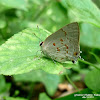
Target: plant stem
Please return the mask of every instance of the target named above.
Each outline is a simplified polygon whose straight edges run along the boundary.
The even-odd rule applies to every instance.
[[[65,75],[68,80],[77,91],[79,91],[79,90],[69,77],[67,73],[65,74],[67,75]]]
[[[100,70],[100,68],[99,68],[93,64],[87,61],[79,59],[79,61],[92,66],[99,70]]]

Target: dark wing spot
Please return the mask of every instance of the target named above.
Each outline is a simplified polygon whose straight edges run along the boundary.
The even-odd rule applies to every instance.
[[[63,42],[63,39],[60,39],[61,42]]]
[[[61,51],[60,50],[57,46],[57,51]]]
[[[65,43],[65,45],[68,50],[68,47]]]
[[[54,46],[57,44],[53,43]]]
[[[75,56],[79,53],[76,52],[74,52],[74,56]]]

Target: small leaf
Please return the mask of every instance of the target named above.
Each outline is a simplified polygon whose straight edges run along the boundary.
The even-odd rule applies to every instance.
[[[41,93],[39,96],[39,100],[51,100],[45,93]]]
[[[72,20],[77,21],[81,21],[91,23],[99,27],[100,27],[100,11],[97,7],[92,1],[93,0],[66,0],[66,4],[67,3],[70,16],[72,19]]]
[[[58,84],[60,80],[58,75],[55,75],[49,74],[41,70],[35,70],[37,71],[32,71],[28,73],[18,75],[14,75],[15,82],[16,81],[18,81],[29,82],[27,81],[32,82],[42,82],[44,84],[49,95],[52,95],[50,96],[54,95],[55,91],[56,92],[58,85]],[[52,84],[54,85],[51,85]]]
[[[100,91],[100,70],[95,69],[91,71],[90,71],[85,78],[85,82],[88,87],[89,88],[95,91]]]
[[[29,28],[31,29],[26,29],[21,32],[17,34],[12,37],[0,47],[0,74],[9,75],[20,74],[28,72],[34,69],[34,70],[39,69],[41,69],[49,73],[55,74],[59,74],[62,70],[63,72],[63,65],[60,63],[56,62],[54,63],[52,59],[48,59],[42,56],[41,51],[41,49],[39,45],[39,41],[40,41],[39,37],[44,41],[48,35],[52,34],[43,29],[37,28],[33,29]]]

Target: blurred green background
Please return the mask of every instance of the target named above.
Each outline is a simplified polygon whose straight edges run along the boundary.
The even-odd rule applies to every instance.
[[[79,23],[80,31],[80,45],[82,53],[81,55],[84,60],[90,62],[88,63],[80,61],[78,62],[79,63],[74,65],[72,64],[67,65],[73,68],[72,69],[68,69],[67,72],[71,79],[76,85],[79,89],[83,89],[87,87],[93,90],[100,91],[100,87],[98,90],[98,88],[100,81],[100,80],[98,76],[100,75],[100,71],[96,73],[94,71],[84,82],[84,77],[91,71],[96,69],[92,66],[96,66],[100,68],[100,58],[99,60],[100,54],[100,10],[99,12],[100,4],[100,0],[83,0],[85,1],[77,0],[0,0],[0,45],[1,45],[7,41],[10,37],[26,28],[36,28],[38,24],[38,26],[43,28],[53,33],[54,32],[65,25],[72,22],[77,22]],[[58,97],[66,91],[68,92],[68,90],[64,89],[65,90],[61,91],[58,89],[58,85],[67,82],[65,75],[52,75],[40,70],[39,71],[35,71],[20,75],[12,76],[5,76],[1,75],[0,78],[0,100],[2,100],[2,98],[5,98],[5,100],[39,100],[37,99],[44,100],[50,100],[45,94],[41,95],[39,99],[39,96],[41,92],[45,92],[50,98],[56,98]],[[93,82],[88,80],[93,78],[93,76],[94,76]],[[96,78],[98,80],[94,80]],[[15,98],[10,98],[13,97]]]

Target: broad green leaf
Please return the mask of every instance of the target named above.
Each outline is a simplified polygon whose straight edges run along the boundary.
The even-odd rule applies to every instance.
[[[29,99],[25,99],[20,97],[13,98],[15,97],[5,97],[5,100],[27,100]]]
[[[93,0],[66,0],[66,2],[68,6],[69,14],[72,20],[75,21],[80,21],[84,22],[91,23],[99,27],[100,27],[100,11],[97,7],[92,1]]]
[[[0,47],[0,74],[9,75],[20,74],[28,72],[34,69],[34,70],[39,69],[41,69],[49,73],[55,74],[59,74],[64,68],[62,64],[57,62],[53,62],[53,60],[51,59],[49,59],[45,57],[44,58],[42,53],[41,55],[41,49],[39,45],[39,41],[40,41],[38,37],[39,37],[44,41],[47,36],[51,34],[52,33],[47,32],[46,30],[38,28],[33,29],[29,28],[30,29],[26,29],[13,36]]]
[[[58,84],[60,80],[59,76],[57,75],[49,74],[41,70],[35,70],[37,71],[32,71],[28,73],[18,75],[14,75],[15,82],[16,81],[18,81],[29,82],[27,81],[32,82],[42,82],[44,84],[49,95],[54,95],[54,93],[55,93],[58,86]]]
[[[15,8],[19,9],[26,10],[27,2],[26,0],[0,0],[0,5],[4,7],[3,8],[7,9],[8,8]]]
[[[86,99],[90,96],[88,94],[91,94],[92,95],[91,98],[92,98],[94,99],[92,100],[96,100],[95,97],[93,98],[93,95],[92,91],[89,89],[87,88],[80,91],[81,92],[76,92],[72,94],[62,97],[61,97],[53,100],[83,100],[81,99],[88,100]],[[87,96],[83,94],[87,94],[89,96]],[[85,98],[82,97],[87,97]],[[84,95],[81,95],[82,94]]]
[[[100,28],[97,27],[90,24],[86,24],[85,23],[81,24],[81,29],[80,42],[82,45],[93,48],[97,48],[100,49]]]
[[[45,93],[41,93],[39,96],[39,100],[51,100]]]
[[[89,88],[95,91],[99,91],[100,93],[100,70],[95,69],[91,71],[90,71],[85,78],[85,82],[88,87]]]

